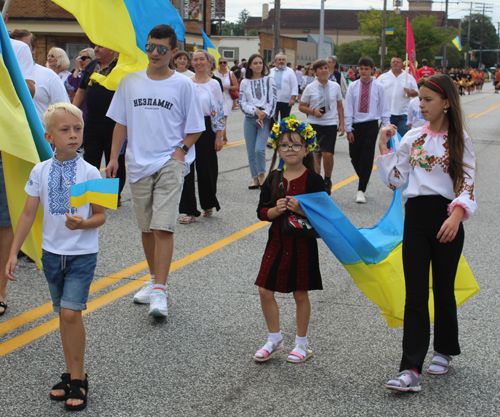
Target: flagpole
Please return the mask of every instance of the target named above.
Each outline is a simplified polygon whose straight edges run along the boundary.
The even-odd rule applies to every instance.
[[[8,11],[11,1],[12,0],[6,0],[4,6],[2,10],[2,18],[6,18],[5,17]]]
[[[408,65],[408,68],[406,70],[406,75],[405,88],[408,88],[408,72],[410,65],[409,59],[408,52],[406,52],[406,61]],[[405,91],[405,97],[408,97],[408,95]]]

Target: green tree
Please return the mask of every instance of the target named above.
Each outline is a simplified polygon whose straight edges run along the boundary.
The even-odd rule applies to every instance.
[[[430,65],[434,65],[434,57],[436,52],[439,51],[442,45],[450,43],[453,38],[457,36],[458,32],[456,28],[450,27],[445,31],[441,28],[437,27],[437,20],[436,16],[427,16],[421,15],[411,20],[411,24],[416,47],[417,58],[417,62],[421,62],[424,58],[429,60]],[[394,35],[386,35],[386,41],[387,53],[383,67],[388,67],[392,56],[397,55],[405,59],[406,53],[406,31],[405,18],[400,15],[395,15],[387,13],[386,27],[394,29]],[[378,65],[380,61],[380,56],[378,49],[381,44],[382,20],[382,11],[373,9],[366,12],[360,12],[358,15],[358,20],[360,24],[359,32],[366,35],[371,35],[373,40],[377,43],[377,48],[376,55],[370,55]]]
[[[482,49],[498,49],[498,37],[494,26],[491,21],[490,17],[484,15],[484,22],[483,31],[481,37],[481,27],[483,18],[483,14],[471,14],[471,24],[469,49]],[[463,52],[467,50],[467,44],[469,21],[469,15],[462,20],[462,29],[460,37],[463,48]],[[496,61],[496,52],[482,52],[482,63],[488,68],[495,65]],[[475,53],[475,58],[470,60],[469,66],[473,67],[478,67],[480,54],[479,51]]]
[[[244,30],[243,26],[246,22],[251,13],[247,9],[243,9],[239,14],[238,20],[235,22],[229,22],[227,21],[223,23],[222,28],[222,35],[231,36],[244,36]]]
[[[375,39],[364,39],[360,40],[347,43],[342,43],[336,50],[336,54],[339,59],[340,65],[357,65],[359,59],[363,56],[368,56],[373,57],[379,54],[378,53],[379,45]],[[379,62],[377,62],[374,64],[378,66]]]

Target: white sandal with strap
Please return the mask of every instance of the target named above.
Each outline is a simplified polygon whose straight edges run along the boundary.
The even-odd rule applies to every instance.
[[[263,362],[267,361],[275,354],[283,350],[284,348],[283,340],[277,343],[279,344],[274,344],[272,341],[268,340],[262,349],[258,350],[255,354],[254,356],[254,360],[258,362]],[[267,350],[266,346],[272,349],[270,350],[272,351]],[[259,354],[263,356],[261,357],[257,356],[257,354]]]
[[[286,361],[292,363],[300,363],[304,362],[308,359],[313,356],[313,354],[312,350],[308,349],[307,346],[308,345],[304,346],[301,344],[296,344],[294,348],[290,353],[287,358]],[[300,353],[295,350],[297,348],[301,349],[307,354],[305,355],[304,355]],[[294,356],[299,359],[297,359],[291,358],[290,356]]]

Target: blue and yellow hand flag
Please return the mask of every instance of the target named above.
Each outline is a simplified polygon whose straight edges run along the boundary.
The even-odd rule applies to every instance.
[[[218,63],[221,56],[220,54],[202,28],[200,26],[200,30],[203,37],[204,44],[204,49],[211,53],[215,58],[216,62],[216,66],[218,66]]]
[[[461,41],[460,40],[460,36],[457,36],[457,37],[453,39],[452,43],[456,46],[459,51],[463,50],[462,49]]]
[[[199,50],[199,49],[196,43],[193,43],[193,51],[195,51]]]
[[[184,22],[173,5],[167,0],[53,0],[60,6],[75,16],[83,29],[92,42],[120,53],[117,65],[107,77],[94,73],[92,78],[109,90],[116,90],[120,80],[128,73],[145,69],[148,64],[148,59],[145,51],[148,35],[152,28],[160,24],[166,24],[172,27],[175,31],[179,41],[184,41],[185,33]]]
[[[116,210],[117,208],[119,188],[119,179],[99,179],[89,180],[83,183],[76,184],[70,186],[70,202],[72,207],[80,207],[87,203],[95,204],[112,209]]]
[[[53,153],[49,145],[43,137],[44,131],[16,57],[6,28],[2,18],[0,20],[0,143],[8,204],[13,230],[15,231],[26,202],[27,196],[23,191],[32,169],[38,163],[51,157]],[[40,206],[33,226],[22,247],[22,251],[28,256],[41,268],[41,252],[43,211]]]

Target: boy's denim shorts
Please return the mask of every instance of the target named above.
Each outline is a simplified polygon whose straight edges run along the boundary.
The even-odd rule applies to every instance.
[[[53,303],[53,308],[55,312],[59,313],[62,308],[78,311],[86,310],[86,303],[88,299],[89,289],[93,279],[97,260],[97,253],[93,254],[77,255],[57,255],[47,251],[43,250],[42,261],[44,273],[46,278]]]
[[[5,187],[5,183],[3,167],[1,152],[0,153],[0,227],[11,227],[11,221],[9,213],[8,205]]]

